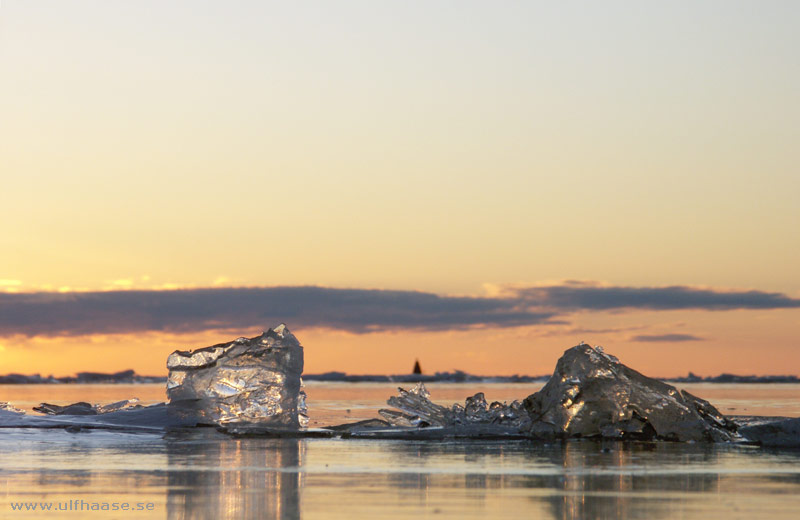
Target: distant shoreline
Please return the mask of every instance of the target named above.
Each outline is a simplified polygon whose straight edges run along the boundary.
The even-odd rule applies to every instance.
[[[369,375],[348,374],[343,372],[328,372],[320,374],[306,374],[302,376],[305,381],[358,383],[363,382],[392,383],[413,383],[417,382],[432,383],[544,383],[549,380],[550,375],[531,376],[523,375],[501,376],[480,376],[459,371],[430,374]],[[112,373],[80,372],[76,376],[58,377],[50,376],[14,374],[0,375],[0,384],[166,384],[167,376],[146,376],[137,374],[132,369],[120,372]],[[793,375],[772,375],[766,376],[723,374],[715,376],[700,377],[690,372],[688,376],[673,378],[656,378],[662,381],[673,383],[743,383],[747,384],[770,383],[800,383],[800,377]]]

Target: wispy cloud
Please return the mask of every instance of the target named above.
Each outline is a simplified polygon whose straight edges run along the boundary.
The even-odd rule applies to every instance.
[[[542,330],[536,335],[540,337],[549,337],[578,336],[582,337],[586,336],[603,335],[609,334],[618,335],[624,333],[629,333],[635,331],[639,331],[649,328],[645,325],[638,325],[623,327],[605,327],[601,328],[574,326],[569,322],[564,322],[566,326],[553,326]]]
[[[165,331],[178,333],[201,330],[264,327],[284,321],[296,328],[325,327],[359,333],[402,329],[439,330],[487,327],[503,328],[543,324],[565,323],[565,315],[579,311],[643,309],[648,310],[694,309],[717,310],[799,308],[800,301],[782,294],[757,291],[723,291],[685,287],[647,288],[613,287],[566,283],[558,285],[506,289],[490,297],[465,297],[443,296],[425,292],[327,288],[314,286],[296,287],[177,289],[165,290],[119,290],[96,292],[68,292],[0,293],[0,335],[50,336]],[[637,336],[638,341],[686,341],[700,339],[687,335]]]
[[[705,341],[705,338],[700,337],[688,334],[661,334],[659,335],[640,335],[634,336],[629,340],[637,342],[680,342],[701,341]]]

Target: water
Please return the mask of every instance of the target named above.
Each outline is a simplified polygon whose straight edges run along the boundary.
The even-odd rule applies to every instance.
[[[384,440],[231,438],[208,428],[163,435],[86,431],[0,429],[0,483],[2,487],[1,518],[407,518],[419,515],[441,518],[754,518],[795,518],[800,504],[800,451],[771,451],[746,446],[657,443],[572,442],[545,444],[522,441],[413,442]],[[312,383],[307,386],[311,426],[374,418],[387,398],[397,392],[394,384]],[[708,399],[728,414],[800,416],[800,385],[685,385],[680,385],[696,395]],[[42,401],[63,404],[80,400],[105,403],[135,396],[147,404],[164,400],[163,385],[42,385],[38,386],[0,386],[0,399],[28,409]],[[539,388],[540,384],[430,384],[433,401],[447,405],[483,390],[489,400],[510,400],[526,396]],[[153,507],[139,511],[13,511],[11,505],[32,502],[68,507],[80,503]]]

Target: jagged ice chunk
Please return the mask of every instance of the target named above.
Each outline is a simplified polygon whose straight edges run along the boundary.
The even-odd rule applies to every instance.
[[[681,441],[707,441],[720,442],[740,440],[734,424],[709,403],[673,386],[645,376],[621,363],[615,357],[605,354],[602,348],[581,344],[566,351],[558,361],[553,376],[541,390],[525,399],[524,405],[531,418],[531,434],[535,436],[632,438],[637,439],[657,439]]]
[[[244,423],[280,428],[296,429],[307,425],[305,394],[302,390],[303,347],[285,325],[281,325],[256,337],[237,339],[231,342],[190,351],[176,351],[166,360],[169,371],[167,390],[170,410],[175,414],[194,416],[201,423],[221,425]]]

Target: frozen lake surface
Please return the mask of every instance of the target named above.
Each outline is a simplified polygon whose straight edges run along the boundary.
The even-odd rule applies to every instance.
[[[407,518],[419,515],[441,518],[796,518],[800,505],[800,451],[770,450],[748,446],[661,443],[629,443],[577,441],[544,444],[527,441],[400,441],[396,440],[232,438],[207,427],[165,434],[139,434],[89,430],[72,433],[62,430],[0,429],[0,465],[3,489],[0,518]],[[307,385],[310,426],[315,427],[377,417],[377,411],[397,389],[392,383],[314,383]],[[800,416],[800,385],[746,385],[684,384],[678,386],[712,402],[724,413],[734,415]],[[0,385],[0,399],[27,410],[43,401],[61,405],[79,401],[106,403],[136,396],[146,405],[165,400],[164,385]],[[432,399],[446,406],[482,390],[489,401],[522,398],[537,390],[542,384],[441,384],[428,384]],[[52,511],[39,511],[49,503]]]

